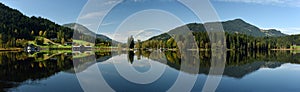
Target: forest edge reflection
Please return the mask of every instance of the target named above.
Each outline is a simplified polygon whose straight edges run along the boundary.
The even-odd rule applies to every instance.
[[[83,71],[90,66],[94,64],[89,62],[88,57],[93,58],[97,57],[96,62],[104,62],[114,57],[113,55],[127,54],[128,58],[128,63],[139,62],[139,59],[143,58],[152,59],[150,60],[161,62],[160,54],[155,55],[150,57],[150,51],[139,50],[135,52],[131,51],[131,52],[124,51],[118,52],[95,52],[73,53],[65,51],[41,52],[32,54],[28,54],[24,52],[1,52],[0,55],[0,64],[1,68],[0,77],[1,75],[0,82],[0,90],[4,91],[10,88],[13,88],[23,84],[29,81],[37,81],[45,79],[59,72],[63,71],[69,73],[75,73],[74,68],[78,68],[79,70]],[[261,68],[276,68],[286,63],[299,64],[300,60],[299,53],[288,51],[269,51],[265,52],[261,51],[248,52],[238,51],[228,51],[226,59],[226,67],[224,71],[223,75],[230,77],[237,78],[242,78],[247,75],[260,69]],[[212,56],[210,51],[199,51],[200,66],[198,74],[208,74],[211,65],[210,60]],[[177,70],[180,70],[181,59],[180,52],[172,51],[167,51],[163,53],[166,57],[168,66]],[[74,59],[82,60],[73,64],[72,54],[75,55]],[[134,60],[134,56],[136,56],[138,60]],[[194,74],[187,71],[182,71],[187,73]],[[91,57],[93,55],[96,57]],[[192,63],[189,65],[193,65]]]

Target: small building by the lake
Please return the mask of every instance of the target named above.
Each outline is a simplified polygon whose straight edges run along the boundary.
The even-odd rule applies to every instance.
[[[35,52],[39,51],[40,48],[36,46],[32,45],[34,44],[30,44],[28,45],[23,49],[27,52]]]

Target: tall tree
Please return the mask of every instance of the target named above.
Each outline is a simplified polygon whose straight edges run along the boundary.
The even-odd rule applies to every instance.
[[[133,36],[130,36],[128,39],[127,44],[129,49],[133,49],[134,47],[134,40]]]

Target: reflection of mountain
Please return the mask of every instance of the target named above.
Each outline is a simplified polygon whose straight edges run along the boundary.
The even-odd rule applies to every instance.
[[[71,69],[66,72],[72,73],[81,72],[85,70],[89,67],[99,62],[103,62],[108,60],[109,59],[113,57],[113,55],[117,55],[116,54],[112,54],[112,52],[101,52],[103,53],[98,53],[92,54],[88,56],[78,58],[74,58],[73,60],[74,64],[74,68]],[[75,69],[77,70],[74,70]]]
[[[72,58],[71,53],[66,54],[60,53],[62,54],[58,54],[51,52],[50,53],[41,55],[42,54],[31,55],[27,55],[27,53],[23,52],[9,52],[7,53],[0,53],[0,92],[5,91],[8,89],[12,88],[17,87],[22,84],[26,84],[26,81],[31,80],[31,81],[35,81],[45,79],[56,74],[56,73],[64,71],[65,72],[71,73],[75,73],[74,68],[75,68],[79,69],[77,71],[81,72],[90,66],[96,63],[96,62],[92,62],[89,60],[95,60],[97,57],[96,61],[98,62],[102,62],[106,61],[112,57],[112,56],[111,52],[107,52],[95,53],[95,54],[79,58],[78,60],[82,60],[78,62],[74,62],[75,67],[73,65],[73,61],[77,61],[75,60],[77,59]],[[46,60],[41,61],[40,59],[42,58],[49,57],[44,55],[56,55]]]
[[[6,86],[5,89],[0,88],[0,91],[5,90],[6,88],[10,88],[15,87],[22,83],[27,81],[28,80],[33,80],[31,81],[39,80],[50,77],[51,76],[61,71],[66,70],[72,68],[72,62],[70,57],[64,57],[64,54],[56,55],[58,56],[53,56],[53,59],[49,59],[44,61],[35,61],[35,57],[28,57],[27,58],[26,53],[12,53],[8,52],[10,53],[1,53],[0,55],[1,59],[0,68],[0,86],[4,85],[5,86]],[[4,61],[6,62],[1,62]]]
[[[248,74],[249,74],[258,70],[262,68],[275,68],[279,67],[283,64],[288,63],[295,63],[299,64],[300,63],[300,59],[291,53],[287,52],[276,52],[276,51],[271,53],[265,52],[247,52],[249,53],[241,52],[228,52],[227,56],[226,65],[223,75],[226,76],[237,78],[241,78]],[[129,55],[128,56],[129,63],[131,63],[135,62],[132,55],[136,54],[139,58],[141,54],[143,58],[148,58],[152,60],[160,62],[165,62],[162,60],[167,60],[167,65],[175,69],[180,70],[181,62],[180,57],[181,57],[180,53],[176,52],[162,52],[154,54],[150,54],[152,53],[148,51],[138,51],[133,54]],[[113,52],[109,53],[100,53],[96,54],[97,59],[96,61],[98,62],[93,62],[95,61],[95,56],[82,57],[77,60],[74,59],[76,63],[74,64],[76,69],[78,69],[77,73],[78,72],[84,71],[86,69],[96,63],[99,62],[104,62],[113,57],[112,55],[118,55],[116,54],[112,54]],[[200,52],[200,66],[198,75],[199,74],[208,74],[210,69],[210,52]],[[194,63],[190,63],[192,64],[187,64],[192,67]],[[182,71],[184,72],[191,73],[188,71]],[[165,54],[165,58],[161,55]],[[123,52],[123,54],[127,53],[128,54],[127,52]],[[74,69],[73,72],[74,74]]]
[[[240,53],[234,52],[228,52],[226,63],[226,67],[225,67],[223,75],[226,76],[237,78],[241,78],[248,74],[249,74],[258,70],[262,68],[275,68],[279,67],[283,64],[288,63],[295,63],[300,64],[300,59],[288,52],[275,52],[277,51],[270,53],[266,52],[258,53],[260,52],[253,53],[255,52],[247,52],[249,53],[241,52]],[[208,74],[210,69],[210,59],[211,57],[209,52],[200,52],[200,60],[201,62],[199,70],[199,74]],[[180,58],[181,56],[176,52],[165,52],[165,55],[168,61],[167,65],[178,70],[180,70],[181,62]],[[156,57],[150,57],[150,59],[160,62],[163,62],[159,55]],[[142,54],[146,57],[149,57],[150,52],[144,52],[142,53],[147,53],[149,54]],[[185,72],[190,73],[187,71],[182,71]],[[192,62],[190,65],[193,66]]]
[[[16,87],[20,84],[24,83],[28,80],[39,80],[47,78],[59,72],[63,71],[71,73],[75,73],[73,69],[73,62],[78,73],[99,62],[103,62],[107,61],[115,55],[125,54],[129,52],[122,52],[118,54],[113,54],[119,52],[98,52],[96,53],[88,53],[89,55],[82,55],[78,54],[77,58],[73,58],[68,54],[60,54],[53,57],[44,61],[35,61],[40,56],[44,57],[44,55],[36,55],[36,57],[28,57],[26,53],[1,53],[0,64],[0,91],[4,91],[4,89],[9,88]],[[288,52],[275,51],[271,52],[232,52],[227,52],[226,67],[223,75],[236,78],[242,78],[248,74],[252,73],[262,68],[276,68],[280,66],[285,63],[293,63],[300,64],[300,59],[299,54],[295,54]],[[172,51],[166,52],[160,52],[153,54],[148,51],[138,51],[133,54],[141,58],[146,58],[163,63],[167,59],[167,65],[177,70],[180,70],[181,61],[180,58],[182,57],[179,52]],[[210,52],[200,52],[199,55],[200,63],[199,74],[208,74],[210,67],[210,58],[212,57]],[[193,66],[194,62],[187,65],[189,66]],[[184,71],[182,72],[191,73],[188,71]],[[132,54],[129,58],[133,58]],[[128,60],[124,60],[125,63]],[[136,60],[131,60],[134,62]]]
[[[232,65],[234,66],[229,66],[225,67],[223,75],[236,78],[241,78],[248,74],[249,74],[258,70],[262,68],[275,68],[279,67],[283,64],[285,63],[281,62],[268,62],[262,61],[260,62],[254,62],[243,65],[236,66]],[[199,70],[199,74],[208,74],[210,68],[200,68]]]

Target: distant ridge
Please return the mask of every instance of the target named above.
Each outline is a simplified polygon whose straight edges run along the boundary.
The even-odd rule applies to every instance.
[[[101,39],[103,41],[108,42],[112,42],[110,41],[118,42],[116,41],[115,41],[110,38],[106,36],[101,34],[97,34],[92,31],[86,27],[80,24],[76,23],[68,23],[70,24],[65,24],[62,26],[67,27],[73,29],[74,29],[75,25],[77,27],[76,30],[85,34],[90,35],[96,35],[96,38]]]
[[[253,25],[248,23],[241,19],[233,19],[235,20],[231,20],[222,22],[217,22],[220,23],[221,23],[224,29],[224,31],[232,34],[236,33],[237,34],[244,34],[249,35],[255,37],[272,37],[287,36],[287,35],[279,31],[280,30],[272,29],[264,30],[257,27]],[[187,26],[191,31],[196,32],[206,32],[206,30],[204,26],[204,24],[200,23],[191,23],[189,24],[175,28],[175,29],[169,31],[169,32],[161,34],[157,36],[155,36],[149,39],[150,40],[156,39],[157,40],[164,40],[169,39],[170,36],[166,33],[174,33],[183,31],[181,30],[182,28]],[[217,23],[215,22],[209,22],[212,23]]]
[[[235,20],[231,20],[222,22],[221,23],[223,27],[225,32],[232,33],[237,33],[249,35],[256,37],[273,36],[273,37],[280,36],[284,36],[287,34],[284,34],[277,30],[273,29],[267,30],[263,30],[249,23],[248,23],[241,19],[233,19]],[[189,23],[191,24],[187,24],[191,31],[198,32],[204,32],[205,30],[205,28],[203,24],[199,23]],[[175,28],[174,30],[170,30],[172,31],[176,30]],[[213,23],[217,23],[215,22],[210,22]],[[206,22],[205,24],[207,24]]]

